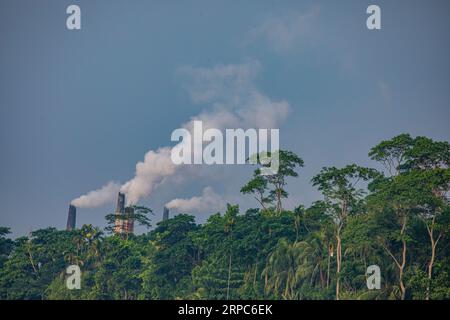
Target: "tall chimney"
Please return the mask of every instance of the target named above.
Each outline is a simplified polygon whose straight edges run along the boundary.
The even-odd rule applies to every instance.
[[[123,229],[123,233],[132,234],[134,231],[134,220],[133,218],[129,218],[129,219],[124,220]],[[134,213],[134,208],[132,207],[128,207],[126,208],[125,209],[125,215],[129,216],[129,217],[133,215]]]
[[[116,217],[115,224],[114,232],[120,234],[129,234],[134,232],[134,220],[131,218],[126,220],[125,216],[134,214],[134,209],[130,207],[125,208],[125,195],[119,191],[118,195],[115,212]]]
[[[168,208],[164,206],[163,213],[163,221],[165,221],[169,219],[169,210]]]
[[[70,205],[69,208],[67,222],[66,230],[71,230],[75,229],[76,225],[76,207],[72,205]]]
[[[117,200],[115,213],[118,214],[123,214],[125,211],[125,195],[123,193],[119,192],[118,195]]]
[[[117,233],[123,233],[124,224],[125,220],[121,216],[125,214],[125,195],[119,191],[116,204],[115,215],[116,215],[114,232]]]

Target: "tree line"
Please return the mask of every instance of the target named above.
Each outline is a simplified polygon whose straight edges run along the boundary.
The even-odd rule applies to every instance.
[[[283,202],[288,197],[287,182],[298,177],[304,161],[291,151],[279,151],[279,172],[270,176],[261,175],[261,167],[256,168],[253,175],[240,191],[256,200],[259,206],[242,213],[238,206],[229,204],[225,212],[212,214],[204,224],[197,224],[193,215],[181,214],[157,224],[154,229],[140,235],[118,235],[113,233],[114,215],[106,215],[107,227],[103,229],[89,225],[70,231],[61,231],[54,228],[41,229],[14,240],[8,238],[9,228],[0,227],[0,299],[375,299],[450,299],[450,206],[448,194],[450,187],[450,143],[402,134],[370,148],[369,157],[382,165],[383,171],[351,164],[341,168],[325,167],[311,179],[311,184],[324,196],[307,208],[300,204],[293,210],[284,209]],[[65,268],[74,264],[81,267],[82,283],[80,290],[67,290]],[[376,264],[381,269],[381,289],[368,290],[366,267]],[[151,209],[136,206],[134,212],[136,222],[150,228]]]

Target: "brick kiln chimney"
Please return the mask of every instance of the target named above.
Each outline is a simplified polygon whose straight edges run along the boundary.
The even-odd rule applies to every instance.
[[[76,208],[74,205],[70,205],[69,208],[67,222],[66,230],[71,230],[75,229],[76,225]]]
[[[169,210],[168,208],[164,206],[163,212],[163,216],[162,221],[165,221],[169,219]]]
[[[131,218],[126,220],[126,216],[134,214],[134,209],[130,207],[125,208],[125,195],[119,191],[116,205],[115,214],[116,216],[114,232],[120,234],[132,234],[134,231],[134,220]]]

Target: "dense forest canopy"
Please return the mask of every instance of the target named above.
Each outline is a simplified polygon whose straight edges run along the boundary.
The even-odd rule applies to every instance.
[[[450,299],[450,208],[448,194],[450,186],[450,143],[402,134],[377,145],[370,150],[369,157],[385,167],[382,171],[351,164],[341,168],[331,167],[324,168],[310,181],[324,196],[306,209],[301,203],[293,210],[286,210],[282,203],[289,195],[286,188],[289,179],[301,177],[301,168],[305,165],[301,157],[289,151],[280,151],[280,171],[274,176],[262,176],[258,167],[241,192],[256,199],[260,207],[241,212],[238,206],[229,204],[225,213],[213,213],[203,225],[196,224],[194,215],[182,214],[158,223],[155,228],[145,234],[124,236],[113,233],[114,215],[106,215],[108,226],[104,229],[84,224],[80,229],[65,231],[47,228],[13,240],[8,238],[9,228],[0,227],[0,299]],[[76,264],[82,272],[81,290],[68,290],[66,286],[66,266]],[[366,285],[366,270],[369,265],[378,265],[381,271],[381,290],[369,290]],[[135,207],[135,221],[150,228],[149,208]]]

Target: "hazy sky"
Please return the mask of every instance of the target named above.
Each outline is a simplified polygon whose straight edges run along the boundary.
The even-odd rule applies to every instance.
[[[362,165],[377,166],[367,158],[368,149],[382,140],[404,132],[450,141],[450,1],[260,1],[118,1],[114,0],[62,1],[1,0],[0,5],[0,225],[12,227],[14,237],[46,226],[65,227],[70,200],[113,181],[121,185],[134,177],[137,162],[150,150],[173,145],[170,139],[171,132],[198,114],[216,114],[218,105],[232,101],[239,110],[261,103],[269,108],[286,103],[290,112],[286,115],[268,113],[266,120],[278,117],[282,148],[296,152],[306,161],[298,179],[291,181],[288,190],[291,196],[286,205],[290,208],[302,203],[307,205],[320,197],[308,181],[324,166],[341,166],[354,162]],[[188,168],[167,177],[141,202],[155,210],[155,222],[161,219],[163,205],[174,198],[188,199],[197,196],[189,204],[202,222],[208,212],[218,211],[227,201],[238,202],[244,209],[257,205],[251,198],[239,196],[239,189],[251,175],[253,167]],[[78,225],[90,223],[104,227],[104,215],[113,211],[114,202],[92,209],[78,208]],[[371,31],[366,28],[366,9],[369,4],[379,4],[382,15],[382,30]],[[66,7],[74,3],[81,7],[82,30],[70,31],[66,28]],[[202,202],[202,192],[210,200]]]

